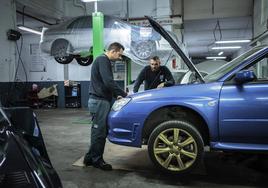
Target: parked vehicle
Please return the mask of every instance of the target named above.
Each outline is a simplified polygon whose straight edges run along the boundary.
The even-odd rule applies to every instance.
[[[223,60],[208,60],[197,64],[196,67],[197,69],[203,77],[208,76],[206,75],[210,74],[218,69],[222,66],[226,64],[227,62]],[[172,73],[175,80],[176,84],[190,84],[195,82],[196,80],[195,72],[193,72],[190,70],[178,70],[180,71],[172,72]]]
[[[205,73],[209,74],[213,72],[219,68],[227,63],[227,61],[219,59],[215,60],[208,60],[201,62],[197,64],[196,63],[196,68],[200,71],[207,72]]]
[[[190,70],[193,71],[197,79],[195,84],[187,84],[158,89],[154,89],[139,93],[134,94],[122,99],[116,101],[113,106],[108,118],[109,132],[108,138],[112,143],[135,147],[141,147],[143,143],[148,145],[148,151],[151,161],[160,169],[167,172],[179,174],[188,173],[194,169],[202,160],[204,150],[204,146],[210,146],[210,150],[235,151],[268,151],[268,84],[268,46],[258,46],[243,54],[223,66],[216,71],[208,75],[204,78],[200,73],[163,28],[152,19],[148,18],[151,24],[171,45],[184,61]]]
[[[174,77],[176,85],[177,84],[190,84],[195,82],[196,80],[195,74],[192,71],[188,70],[179,70],[181,71],[172,72],[173,77]],[[199,71],[203,77],[207,75],[209,74],[203,71]]]
[[[92,16],[82,16],[73,18],[58,25],[51,26],[50,28],[43,28],[40,44],[41,51],[53,56],[58,63],[64,64],[68,64],[75,58],[78,63],[84,66],[89,65],[93,62],[92,51],[93,44],[92,31]],[[165,51],[166,46],[161,47],[161,36],[150,27],[144,27],[132,25],[117,18],[104,15],[104,44],[106,48],[111,42],[119,42],[125,46],[125,55],[134,61],[140,63],[146,63],[151,56],[158,53],[158,51]],[[177,38],[174,34],[173,38]]]
[[[38,188],[42,187],[57,188],[62,188],[62,185],[58,175],[52,165],[48,156],[39,126],[35,115],[31,109],[27,107],[6,108],[4,109],[0,104],[0,187],[7,188],[15,188],[19,187],[24,188]]]

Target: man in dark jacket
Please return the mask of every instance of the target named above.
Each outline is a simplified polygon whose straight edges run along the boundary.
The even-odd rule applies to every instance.
[[[112,166],[104,161],[103,156],[106,139],[108,131],[107,128],[107,118],[111,107],[112,97],[114,96],[119,99],[128,95],[119,86],[114,80],[112,70],[111,61],[120,60],[124,49],[124,47],[119,43],[115,42],[108,47],[108,51],[101,55],[96,58],[91,68],[91,77],[89,93],[89,99],[88,104],[89,110],[92,116],[91,141],[90,147],[88,152],[85,156],[83,161],[86,166],[92,165],[97,168],[104,170],[112,170]]]
[[[159,57],[157,56],[155,56],[150,59],[150,65],[143,68],[143,69],[138,76],[135,82],[133,90],[134,93],[138,92],[140,86],[145,80],[145,85],[144,89],[146,90],[171,86],[175,84],[175,81],[171,73],[167,67],[165,66],[160,66],[161,63]]]

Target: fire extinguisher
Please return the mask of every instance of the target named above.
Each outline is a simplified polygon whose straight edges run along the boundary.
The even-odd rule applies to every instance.
[[[175,69],[177,68],[176,61],[176,59],[172,59],[172,68]]]

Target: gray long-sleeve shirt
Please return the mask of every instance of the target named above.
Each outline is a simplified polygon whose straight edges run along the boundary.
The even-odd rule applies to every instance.
[[[116,96],[120,96],[124,97],[128,94],[124,92],[114,80],[112,71],[111,62],[108,57],[104,54],[103,54],[99,56],[98,56],[93,63],[91,69],[91,79],[89,91],[90,97],[94,98],[107,100],[111,102],[113,96],[118,97]]]

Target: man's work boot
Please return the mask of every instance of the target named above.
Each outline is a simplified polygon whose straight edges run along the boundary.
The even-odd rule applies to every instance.
[[[102,170],[108,171],[112,170],[112,165],[111,165],[107,163],[103,160],[100,160],[99,162],[91,164],[96,168],[98,168]]]
[[[84,158],[83,163],[85,166],[91,166],[92,164],[92,160],[90,159]]]

